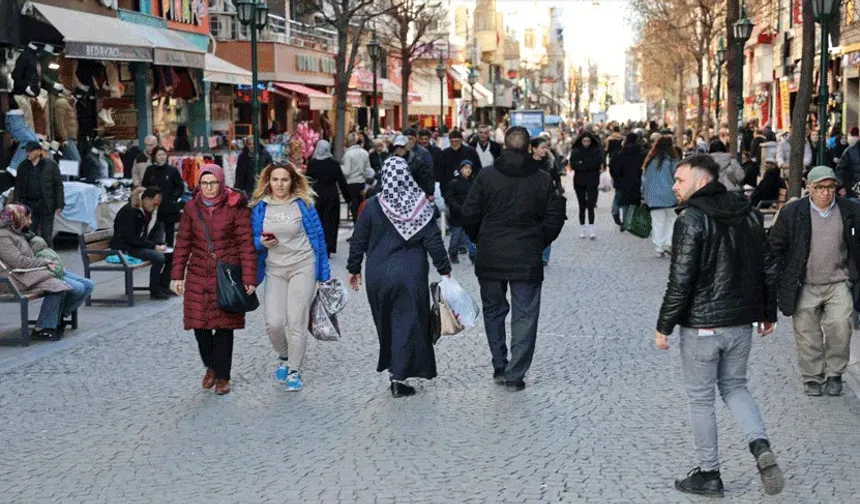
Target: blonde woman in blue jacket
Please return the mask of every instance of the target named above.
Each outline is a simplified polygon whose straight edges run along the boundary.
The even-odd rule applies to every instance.
[[[252,200],[251,223],[254,245],[258,253],[257,266],[258,282],[265,280],[263,301],[267,333],[280,360],[274,373],[277,380],[285,383],[287,391],[297,391],[303,388],[301,369],[307,344],[310,307],[316,292],[318,282],[330,280],[330,271],[325,239],[321,223],[313,204],[314,195],[307,180],[292,163],[268,165],[261,174]]]

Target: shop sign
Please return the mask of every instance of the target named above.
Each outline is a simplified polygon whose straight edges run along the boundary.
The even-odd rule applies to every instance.
[[[154,56],[154,63],[158,65],[180,67],[201,69],[205,68],[205,54],[161,49],[155,49]]]
[[[67,42],[65,46],[64,55],[69,58],[88,59],[96,59],[103,60],[148,62],[152,61],[152,51],[150,48],[118,45],[113,45],[77,42]]]
[[[312,55],[307,55],[297,54],[297,70],[301,72],[307,72],[333,74],[336,74],[336,64],[334,58]]]

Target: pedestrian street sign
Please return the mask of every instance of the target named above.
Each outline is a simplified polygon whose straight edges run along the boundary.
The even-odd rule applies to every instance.
[[[510,113],[510,126],[519,126],[524,127],[528,130],[531,137],[534,137],[544,131],[544,111],[531,109],[529,110],[524,109],[522,110],[515,110]]]

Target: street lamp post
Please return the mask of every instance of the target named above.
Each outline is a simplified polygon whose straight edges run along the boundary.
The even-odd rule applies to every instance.
[[[716,95],[715,99],[716,103],[716,112],[715,110],[716,125],[715,125],[718,131],[720,127],[721,103],[720,105],[721,95],[721,85],[722,67],[725,62],[726,49],[724,46],[723,37],[720,37],[718,47],[716,53],[717,75]]]
[[[442,132],[442,128],[444,124],[444,100],[443,96],[445,86],[443,80],[446,76],[447,70],[446,66],[443,61],[441,49],[440,51],[438,61],[436,68],[436,75],[439,80],[440,86],[440,112],[439,125],[438,129],[441,136]]]
[[[477,112],[475,104],[474,91],[474,87],[478,80],[478,75],[476,70],[474,66],[470,70],[468,76],[468,82],[470,85],[471,102],[472,110],[472,129],[474,130],[477,124]]]
[[[827,165],[826,146],[827,110],[828,95],[827,77],[828,49],[828,33],[829,23],[838,9],[840,0],[812,0],[813,17],[821,26],[820,70],[818,100],[818,117],[819,131],[818,154],[818,165]]]
[[[737,99],[736,103],[738,119],[737,144],[737,159],[740,164],[742,161],[743,139],[743,110],[744,106],[743,85],[744,47],[751,36],[754,25],[748,17],[744,6],[742,3],[740,19],[733,25],[733,31],[735,39],[737,45],[738,57],[740,64],[738,71],[741,77],[741,85],[738,91]]]
[[[259,125],[260,117],[260,105],[258,97],[258,87],[257,32],[265,27],[268,21],[268,15],[269,9],[264,0],[239,0],[235,3],[240,23],[246,27],[250,26],[251,36],[252,95],[251,103],[252,109],[252,128],[254,145],[253,152],[253,165],[255,174],[260,172],[259,161],[260,139]]]
[[[380,45],[376,37],[376,33],[374,29],[370,42],[367,45],[368,52],[372,61],[373,81],[372,102],[372,126],[374,138],[378,138],[379,132],[378,103],[377,86],[377,65],[380,55]]]

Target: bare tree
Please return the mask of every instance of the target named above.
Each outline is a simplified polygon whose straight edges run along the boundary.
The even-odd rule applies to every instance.
[[[802,16],[802,45],[800,75],[797,96],[792,116],[790,141],[791,147],[788,193],[788,197],[801,196],[801,180],[804,167],[803,159],[806,142],[806,121],[810,106],[813,89],[814,66],[816,39],[816,32],[812,9],[811,0],[804,0]],[[825,141],[825,132],[821,132],[820,141]]]
[[[672,43],[674,35],[667,31],[663,23],[655,20],[646,20],[642,27],[641,38],[637,48],[642,68],[642,86],[643,92],[648,99],[658,101],[665,99],[669,105],[674,103],[676,110],[675,132],[679,143],[683,141],[685,111],[685,85],[692,63],[687,52],[683,47]]]
[[[340,159],[344,151],[345,120],[347,95],[350,77],[354,70],[357,54],[360,44],[361,37],[369,20],[380,15],[380,11],[374,8],[375,0],[321,0],[321,13],[325,24],[330,25],[337,33],[337,44],[335,86],[335,129],[333,145],[335,158]]]
[[[447,19],[447,14],[438,0],[384,0],[381,4],[385,9],[385,14],[379,19],[383,20],[377,30],[383,44],[393,56],[398,57],[401,63],[401,116],[403,125],[408,125],[409,83],[414,70],[414,63],[418,58],[432,56],[435,43],[443,39],[445,35],[439,27],[444,25],[443,20]]]

